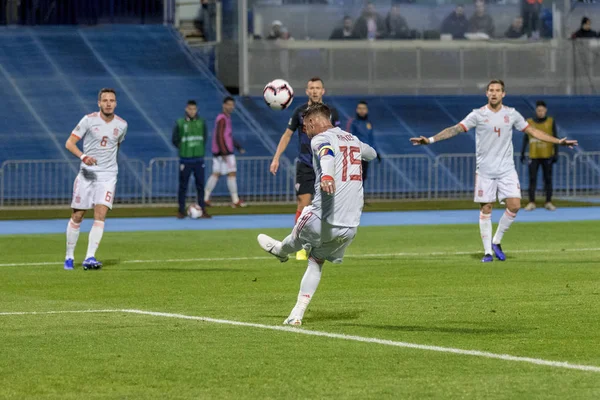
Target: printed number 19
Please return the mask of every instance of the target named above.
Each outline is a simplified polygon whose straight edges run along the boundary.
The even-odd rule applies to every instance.
[[[500,137],[501,131],[501,129],[497,127],[495,127],[494,130],[494,132],[496,132],[498,136],[499,137]]]

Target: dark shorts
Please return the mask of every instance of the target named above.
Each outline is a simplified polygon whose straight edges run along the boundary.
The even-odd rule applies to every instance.
[[[314,188],[315,184],[315,174],[313,168],[301,162],[297,162],[296,167],[296,185],[295,183],[296,195],[310,194],[314,196],[315,190]]]

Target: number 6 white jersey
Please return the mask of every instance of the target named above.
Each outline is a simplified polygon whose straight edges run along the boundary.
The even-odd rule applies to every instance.
[[[107,177],[110,176],[116,176],[118,172],[117,154],[119,144],[124,140],[127,130],[127,122],[116,115],[109,123],[102,119],[99,112],[96,112],[83,117],[77,126],[72,132],[73,135],[83,140],[83,151],[87,156],[94,157],[97,161],[97,165],[87,166],[82,163],[81,167]]]
[[[513,127],[518,130],[523,131],[528,127],[528,124],[520,113],[513,108],[504,106],[497,112],[491,111],[487,105],[481,108],[473,110],[460,124],[465,131],[476,128],[476,146],[477,174],[482,177],[491,179],[500,178],[508,175],[515,170],[512,141]]]
[[[311,145],[313,156],[313,166],[316,174],[315,195],[312,204],[313,211],[317,216],[331,225],[341,227],[357,227],[360,222],[360,218],[364,203],[362,177],[362,160],[369,161],[373,160],[377,155],[376,151],[368,145],[363,143],[355,136],[338,128],[334,127],[312,138]],[[336,191],[333,196],[321,192],[320,184],[323,173],[321,167],[319,154],[324,150],[334,157],[334,178]]]

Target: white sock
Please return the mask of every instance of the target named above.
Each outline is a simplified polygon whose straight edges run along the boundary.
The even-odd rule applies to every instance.
[[[493,244],[500,244],[504,234],[511,226],[515,219],[517,214],[510,211],[507,208],[504,213],[499,222],[496,233],[493,238]]]
[[[491,240],[492,232],[492,227],[491,214],[485,214],[482,212],[480,212],[480,217],[479,221],[481,238],[484,248],[485,255],[492,254],[492,244]]]
[[[302,319],[307,308],[319,284],[321,277],[323,263],[318,263],[315,259],[311,257],[308,262],[308,267],[302,279],[300,289],[298,296],[297,302],[290,314],[290,318],[295,318]]]
[[[89,239],[87,252],[86,259],[91,257],[95,257],[95,253],[99,245],[102,238],[105,224],[105,222],[101,221],[95,220],[92,228],[89,234]]]
[[[74,253],[80,232],[80,223],[75,223],[71,218],[67,227],[66,234],[66,238],[67,246],[66,255],[65,259],[74,259]]]
[[[231,197],[233,203],[235,204],[239,203],[239,201],[237,185],[236,177],[228,177],[227,180],[227,184]]]
[[[211,175],[207,181],[205,185],[204,198],[205,202],[210,200],[210,198],[211,194],[215,187],[218,182],[218,177]]]

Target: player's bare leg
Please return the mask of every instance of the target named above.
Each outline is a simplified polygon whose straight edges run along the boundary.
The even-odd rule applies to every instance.
[[[482,262],[493,262],[492,249],[492,223],[491,216],[493,207],[491,203],[481,203],[480,206],[480,220],[479,218],[480,233],[484,249],[484,256]]]
[[[296,214],[295,221],[296,223],[301,214],[304,208],[305,207],[311,204],[312,198],[312,194],[301,194],[297,196],[297,209]],[[296,252],[296,260],[307,260],[308,258],[306,250],[301,249]]]
[[[211,205],[210,201],[210,197],[212,192],[216,186],[221,175],[217,173],[213,173],[209,178],[205,184],[204,197],[205,204],[210,207]]]
[[[498,225],[496,233],[493,238],[492,243],[493,250],[497,258],[501,261],[505,261],[506,258],[501,246],[501,241],[505,232],[508,230],[514,221],[518,212],[520,208],[521,199],[517,198],[510,198],[506,200],[506,208],[505,212],[501,218]]]
[[[308,260],[308,267],[302,279],[296,305],[295,305],[287,319],[283,322],[286,325],[300,326],[305,312],[319,284],[322,274],[323,260],[318,260],[311,256]]]
[[[72,211],[71,218],[68,224],[66,232],[66,240],[67,244],[66,249],[66,254],[64,266],[64,270],[73,270],[74,266],[74,253],[80,232],[80,226],[83,220],[86,210],[77,210],[73,209]]]
[[[232,201],[232,207],[235,208],[245,207],[248,205],[239,199],[238,194],[236,172],[229,172],[227,178],[227,184],[230,194]]]
[[[106,216],[109,209],[106,205],[96,205],[94,209],[94,222],[91,230],[89,234],[88,248],[85,261],[83,263],[84,270],[91,269],[98,269],[102,267],[102,263],[95,259],[95,255],[103,235]]]

